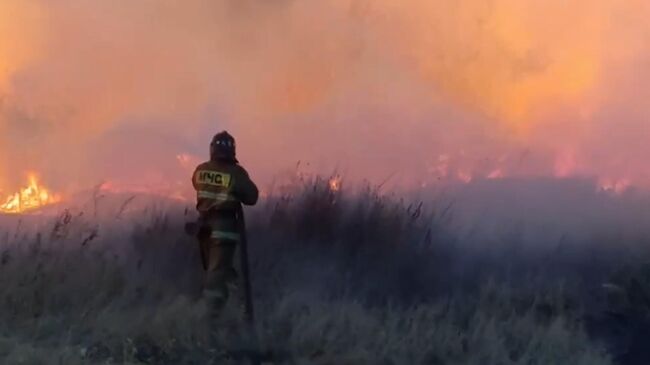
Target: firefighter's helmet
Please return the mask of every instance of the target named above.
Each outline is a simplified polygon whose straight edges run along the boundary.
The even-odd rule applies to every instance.
[[[237,162],[236,157],[236,146],[234,137],[226,131],[222,131],[214,136],[211,142],[210,147],[210,155],[212,160],[225,160],[230,161]]]

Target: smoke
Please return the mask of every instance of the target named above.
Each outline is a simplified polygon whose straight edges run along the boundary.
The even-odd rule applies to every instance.
[[[187,172],[176,163],[181,152],[203,157],[213,132],[228,128],[237,137],[241,159],[257,178],[268,181],[279,169],[307,160],[318,170],[338,168],[353,178],[381,180],[391,175],[396,184],[418,185],[444,178],[470,179],[507,176],[589,176],[608,184],[648,184],[648,171],[643,156],[648,153],[648,55],[650,5],[646,1],[476,0],[457,1],[391,0],[273,1],[251,0],[115,0],[0,0],[0,187],[17,184],[25,170],[36,170],[61,187],[84,187],[108,178],[185,180]]]

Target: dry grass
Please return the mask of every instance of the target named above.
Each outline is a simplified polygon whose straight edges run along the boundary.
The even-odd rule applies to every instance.
[[[370,188],[351,193],[329,191],[327,179],[303,179],[290,190],[279,190],[250,214],[251,251],[260,349],[274,353],[279,363],[312,364],[545,364],[597,365],[613,363],[608,355],[584,333],[583,308],[562,286],[541,279],[509,280],[489,261],[474,260],[484,266],[479,270],[457,271],[468,259],[444,228],[449,210],[427,211],[421,203],[409,204]],[[158,209],[125,209],[129,201],[101,218],[68,212],[36,231],[8,229],[0,249],[0,363],[14,364],[228,364],[223,354],[248,346],[236,310],[231,307],[217,327],[209,328],[204,320],[205,305],[197,296],[200,274],[195,243],[183,234],[184,213],[182,208]],[[526,272],[519,272],[518,278],[528,277]]]

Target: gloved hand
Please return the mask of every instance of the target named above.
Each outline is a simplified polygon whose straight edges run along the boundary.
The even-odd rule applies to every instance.
[[[186,234],[195,237],[199,239],[207,239],[211,237],[212,231],[212,227],[207,223],[200,220],[199,222],[186,222],[184,228]]]

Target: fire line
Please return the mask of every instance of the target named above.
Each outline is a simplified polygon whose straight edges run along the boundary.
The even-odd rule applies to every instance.
[[[18,214],[27,212],[37,210],[45,206],[57,203],[61,201],[61,197],[59,195],[51,193],[47,188],[40,184],[35,174],[30,174],[28,185],[17,192],[7,197],[2,205],[0,205],[0,213],[11,214]]]

